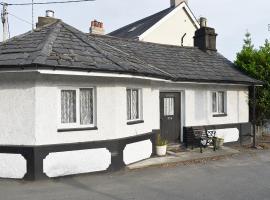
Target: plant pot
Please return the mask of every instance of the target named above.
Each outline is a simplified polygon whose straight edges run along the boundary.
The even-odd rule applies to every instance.
[[[218,147],[221,148],[222,148],[224,143],[224,139],[220,138],[218,138],[217,143],[218,143]]]
[[[224,139],[222,138],[214,138],[214,142],[216,147],[216,149],[221,149],[222,148],[224,143]]]
[[[167,151],[167,145],[163,145],[165,146],[156,146],[156,154],[159,156],[165,156]]]

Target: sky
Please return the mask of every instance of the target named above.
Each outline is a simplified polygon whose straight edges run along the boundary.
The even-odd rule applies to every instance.
[[[188,4],[194,14],[197,18],[205,16],[208,20],[208,26],[215,28],[218,34],[217,43],[217,48],[219,52],[232,61],[234,61],[237,53],[242,49],[244,36],[247,31],[251,32],[252,41],[256,48],[264,44],[265,40],[270,38],[270,31],[268,31],[268,24],[270,24],[270,16],[269,12],[270,6],[270,0],[264,0],[256,1],[250,0],[189,0]],[[42,5],[34,6],[34,21],[37,22],[37,16],[45,16],[45,10],[55,10],[55,17],[61,19],[65,22],[84,32],[89,32],[90,22],[94,19],[104,22],[106,33],[110,32],[125,25],[169,7],[170,0],[98,0],[91,2],[74,3],[66,4]],[[31,25],[15,18],[17,17],[21,18],[31,23],[31,6],[8,6],[10,33],[11,37],[21,34],[31,29]],[[24,3],[31,2],[31,0],[6,0],[5,3]],[[35,2],[46,2],[51,0],[35,0]],[[1,30],[1,39],[2,37],[2,28]],[[63,1],[61,0],[53,0],[55,1]]]

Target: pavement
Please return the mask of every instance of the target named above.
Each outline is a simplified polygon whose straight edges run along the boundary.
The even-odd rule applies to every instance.
[[[232,155],[221,160],[204,162],[206,163],[163,167],[145,168],[137,170],[128,171],[124,170],[116,173],[88,175],[77,176],[32,182],[5,180],[0,180],[0,200],[232,200],[270,200],[270,151],[262,151],[254,150],[254,151]]]
[[[171,151],[168,152],[166,156],[162,157],[153,157],[149,159],[138,162],[127,166],[128,167],[126,168],[131,170],[149,167],[158,166],[164,166],[175,164],[186,164],[191,162],[196,163],[208,160],[214,160],[221,159],[225,157],[240,153],[240,151],[239,150],[224,146],[223,148],[215,151],[214,152],[212,148],[203,149],[203,153],[200,153],[200,149],[198,148],[197,148],[193,150],[189,149],[183,152],[175,153]]]

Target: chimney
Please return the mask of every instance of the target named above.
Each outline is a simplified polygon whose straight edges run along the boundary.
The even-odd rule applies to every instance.
[[[217,51],[216,46],[216,39],[217,35],[214,28],[207,27],[207,19],[205,18],[201,17],[199,21],[200,21],[200,29],[196,30],[194,38],[194,46],[195,46],[204,51]]]
[[[182,3],[182,2],[186,2],[184,3],[188,4],[188,0],[170,0],[171,7],[176,7]]]
[[[104,35],[105,33],[104,25],[103,23],[96,20],[95,20],[91,22],[90,33],[91,34]]]
[[[38,17],[38,23],[36,23],[36,28],[40,28],[46,25],[51,24],[59,20],[59,19],[54,18],[54,11],[50,10],[46,10],[46,14],[45,17]]]

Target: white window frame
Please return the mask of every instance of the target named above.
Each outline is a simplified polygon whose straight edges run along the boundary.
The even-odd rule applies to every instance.
[[[79,128],[77,129],[84,128],[92,128],[96,127],[96,120],[97,122],[96,115],[96,88],[94,87],[87,87],[81,86],[83,87],[59,87],[58,97],[57,102],[58,100],[58,129],[74,129]],[[76,92],[76,123],[62,123],[61,114],[61,91],[64,90],[75,90]],[[82,125],[80,123],[80,89],[92,89],[93,93],[93,122],[92,124]]]
[[[143,120],[143,103],[142,103],[143,101],[142,88],[137,88],[133,87],[135,88],[126,88],[126,118],[127,122],[132,122],[136,121]],[[138,118],[136,119],[127,119],[127,112],[128,114],[127,105],[127,90],[131,90],[131,94],[132,94],[132,90],[138,90],[138,101],[139,99],[138,106]]]
[[[211,94],[211,111],[213,115],[215,115],[226,114],[227,112],[227,92],[225,91],[220,90],[218,91],[212,91]],[[223,104],[224,108],[224,112],[219,112],[219,102],[218,104],[219,100],[218,101],[219,96],[218,93],[222,93],[220,92],[224,93],[224,99]],[[213,96],[214,92],[216,95],[216,112],[213,112]]]

